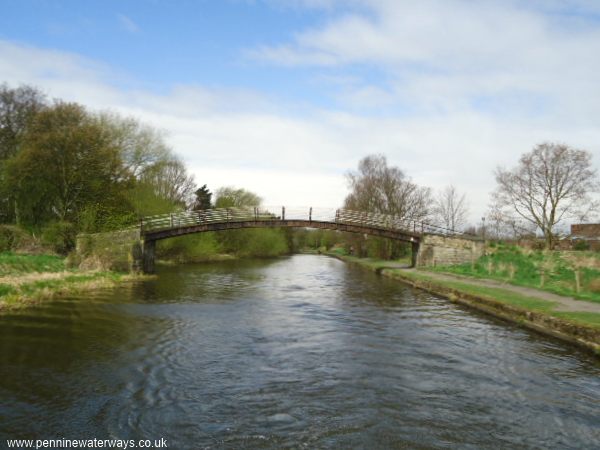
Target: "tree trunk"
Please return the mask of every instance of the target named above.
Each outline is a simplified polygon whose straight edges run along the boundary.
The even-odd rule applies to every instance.
[[[15,196],[14,203],[14,209],[15,223],[17,226],[21,225],[21,220],[19,207],[17,198]]]
[[[546,250],[552,250],[553,244],[553,235],[551,231],[547,231],[546,233],[545,231],[545,246]]]

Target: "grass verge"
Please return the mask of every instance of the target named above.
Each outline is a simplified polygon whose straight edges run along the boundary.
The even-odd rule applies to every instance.
[[[0,312],[4,309],[13,309],[32,305],[54,298],[82,294],[91,290],[114,287],[123,282],[128,281],[144,279],[152,276],[144,275],[134,275],[111,272],[84,272],[86,273],[71,274],[57,278],[25,282],[21,284],[4,285],[0,285]]]
[[[458,290],[490,300],[498,301],[515,306],[542,312],[550,312],[557,304],[553,302],[527,296],[499,288],[492,288],[472,285],[464,282],[455,281],[438,280],[421,272],[410,271],[390,270],[389,273],[393,278],[405,278],[428,281],[448,288]]]
[[[91,271],[65,270],[64,259],[51,255],[27,255],[8,253],[0,253],[0,310],[13,309],[37,303],[49,299],[62,296],[80,294],[93,289],[113,287],[122,282],[127,281],[147,278],[147,275],[135,275],[106,271]]]
[[[401,266],[410,266],[410,259],[409,257],[396,260],[382,260],[371,258],[361,258],[354,256],[346,255],[341,252],[326,252],[325,255],[333,256],[348,262],[355,263],[368,268],[376,272],[386,269],[392,269]]]
[[[36,272],[60,272],[65,270],[64,259],[58,256],[52,255],[36,255],[18,254],[11,252],[2,252],[0,255],[0,276],[13,275]]]

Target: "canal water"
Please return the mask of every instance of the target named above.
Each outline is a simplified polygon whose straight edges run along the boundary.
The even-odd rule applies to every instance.
[[[570,346],[468,310],[440,298],[323,256],[300,255],[281,259],[167,267],[159,267],[159,279],[54,302],[0,316],[0,448],[7,439],[166,439],[170,449],[236,448],[598,448],[600,444],[600,363],[593,357]]]

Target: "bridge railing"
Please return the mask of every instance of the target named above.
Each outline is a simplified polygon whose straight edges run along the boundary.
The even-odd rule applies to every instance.
[[[140,223],[142,233],[150,231],[154,231],[217,223],[296,220],[334,223],[365,226],[382,229],[406,232],[414,234],[430,233],[444,235],[459,235],[468,236],[464,233],[441,227],[421,221],[384,214],[363,212],[345,209],[321,208],[306,207],[302,208],[287,208],[283,206],[262,206],[260,207],[245,207],[223,208],[181,212],[144,217]]]

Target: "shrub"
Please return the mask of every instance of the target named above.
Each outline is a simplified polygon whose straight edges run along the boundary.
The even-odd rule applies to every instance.
[[[197,262],[210,260],[216,258],[219,253],[221,253],[221,249],[214,233],[199,233],[197,234],[187,235],[158,241],[157,246],[156,253],[159,258],[165,258],[171,260],[176,260],[182,262]]]
[[[283,255],[288,252],[287,242],[280,230],[272,229],[252,229],[248,230],[243,230],[244,243],[236,253],[241,256],[256,257],[271,257]]]
[[[74,251],[71,251],[67,256],[64,263],[66,268],[73,269],[78,268],[82,262],[82,257]]]
[[[18,227],[13,225],[0,225],[0,252],[7,251],[12,251],[22,249],[27,249],[35,246],[35,239],[25,231]]]
[[[590,244],[587,242],[583,240],[578,240],[574,243],[573,248],[574,250],[581,251],[585,251],[590,249]]]
[[[75,248],[76,238],[76,227],[71,223],[62,221],[60,222],[53,222],[44,227],[42,231],[42,242],[49,247],[55,252],[62,255],[65,255]]]

